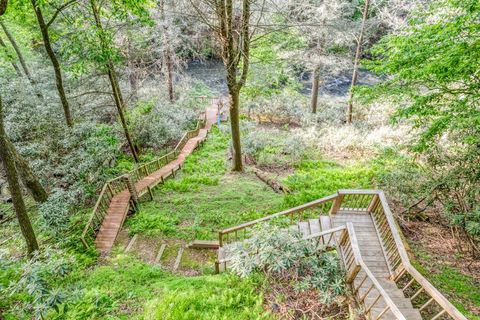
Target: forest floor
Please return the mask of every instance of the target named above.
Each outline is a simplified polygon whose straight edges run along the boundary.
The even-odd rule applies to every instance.
[[[480,319],[480,279],[480,260],[474,258],[468,253],[460,252],[458,245],[465,247],[457,238],[453,236],[451,228],[446,225],[446,223],[438,219],[438,214],[434,212],[426,212],[429,217],[429,221],[413,221],[405,223],[404,232],[415,256],[416,260],[414,263],[416,267],[425,277],[431,281],[434,286],[451,300],[461,312],[468,316],[469,319]]]

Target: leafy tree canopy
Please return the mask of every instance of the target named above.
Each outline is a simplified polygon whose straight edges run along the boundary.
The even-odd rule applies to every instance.
[[[417,127],[423,129],[419,141],[414,145],[416,151],[424,151],[435,145],[435,141],[447,134],[456,137],[457,142],[476,145],[480,142],[480,3],[475,0],[441,0],[433,3],[426,11],[418,12],[405,29],[382,39],[371,51],[376,58],[372,61],[366,61],[366,65],[375,72],[385,76],[387,80],[372,89],[361,89],[368,98],[380,97],[394,99],[399,106],[394,118],[397,122],[403,118],[411,118]]]

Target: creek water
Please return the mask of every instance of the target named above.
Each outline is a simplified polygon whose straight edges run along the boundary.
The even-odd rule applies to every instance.
[[[227,94],[226,78],[224,66],[222,60],[215,60],[199,61],[197,60],[189,62],[186,71],[188,75],[197,80],[203,81],[215,94]],[[319,90],[320,95],[346,96],[350,87],[351,81],[351,73],[344,73],[346,74],[334,75],[325,75],[322,80]],[[302,84],[301,92],[306,95],[311,95],[312,88],[311,79],[312,74],[309,70],[298,75],[298,79]],[[372,85],[378,82],[378,78],[369,72],[360,70],[357,82],[358,85]]]

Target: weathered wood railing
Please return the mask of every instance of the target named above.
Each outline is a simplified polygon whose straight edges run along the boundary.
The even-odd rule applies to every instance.
[[[112,199],[115,195],[123,191],[128,188],[128,178],[125,174],[115,178],[107,181],[104,185],[101,191],[97,201],[95,205],[91,215],[84,229],[80,238],[83,245],[87,248],[89,247],[87,240],[87,237],[94,236],[100,227],[106,215]]]
[[[378,306],[382,301],[386,305],[381,307],[384,308],[375,316],[375,320],[380,319],[390,311],[395,316],[397,320],[407,320],[364,262],[362,258],[353,226],[350,222],[345,225],[303,237],[300,241],[316,241],[317,247],[321,246],[324,248],[336,248],[342,260],[342,263],[346,272],[346,282],[351,285],[356,295],[359,293],[359,289],[364,285],[367,278],[372,282],[365,289],[366,291],[361,295],[359,295],[359,299],[365,307],[365,313],[368,314],[373,310],[373,307]],[[365,300],[366,296],[373,290],[377,290],[378,294],[374,300],[369,305]],[[231,259],[231,257],[227,257],[218,261],[218,264],[223,265],[225,270],[227,264]],[[365,275],[359,282],[354,282],[361,273],[362,270]],[[336,238],[340,239],[337,246],[335,242]]]
[[[407,320],[371,271],[363,260],[358,244],[358,242],[352,222],[347,224],[340,237],[338,246],[346,272],[346,282],[351,285],[354,294],[360,304],[364,306],[364,312],[372,319],[380,319],[389,312],[398,320]],[[378,293],[370,304],[366,300],[367,295],[376,291]],[[383,309],[376,314],[372,313],[374,306],[380,306],[380,302],[384,302]],[[371,282],[364,287],[367,279]],[[366,290],[363,292],[359,292],[362,287]],[[354,281],[358,278],[358,282]]]
[[[158,158],[138,166],[134,169],[113,179],[107,181],[102,188],[91,215],[81,235],[80,239],[83,245],[87,248],[89,247],[88,238],[94,238],[99,230],[106,215],[111,202],[114,196],[121,192],[129,192],[131,197],[137,198],[150,191],[150,186],[139,191],[135,186],[136,183],[154,172],[159,170],[170,162],[176,159],[189,139],[197,136],[201,128],[204,128],[206,124],[206,112],[197,122],[195,129],[186,132],[174,149],[174,150]],[[173,170],[170,174],[174,174]]]
[[[378,191],[372,202],[370,211],[378,233],[383,243],[384,253],[390,269],[391,277],[403,291],[411,300],[413,305],[418,307],[423,316],[430,315],[432,320],[443,318],[447,319],[466,320],[466,318],[426,279],[412,266],[393,215],[390,209],[385,195],[382,191]]]
[[[252,228],[258,224],[281,219],[286,220],[291,224],[297,223],[303,219],[310,217],[314,217],[318,218],[319,215],[328,214],[333,203],[337,196],[333,195],[334,196],[325,197],[321,199],[310,202],[306,204],[271,215],[252,221],[230,228],[219,231],[218,235],[220,247],[231,242],[241,241],[247,238],[251,234]]]
[[[420,311],[423,319],[436,320],[443,319],[468,320],[452,304],[425,278],[412,266],[398,228],[383,191],[379,190],[339,190],[336,194],[293,208],[227,229],[219,231],[219,243],[221,247],[231,242],[240,241],[248,237],[253,227],[261,223],[272,222],[279,218],[289,217],[291,222],[296,223],[305,218],[302,213],[309,212],[317,217],[323,213],[333,215],[340,211],[344,212],[364,214],[370,214],[382,244],[382,248],[390,273],[390,277]],[[374,275],[364,270],[368,269],[362,259],[358,256],[359,250],[349,249],[344,255],[348,255],[348,263],[346,264],[347,274],[351,273],[348,278],[355,278],[362,269],[370,279]],[[344,243],[351,242],[353,229],[348,231],[348,239],[344,234],[338,243],[341,248]],[[390,304],[386,302],[390,311],[399,319],[405,319],[396,314]],[[354,260],[355,262],[354,272],[349,271]],[[222,262],[226,266],[227,260],[217,261],[217,265]],[[375,287],[380,283],[372,281]],[[359,246],[356,241],[353,247]],[[354,257],[357,250],[357,258]]]

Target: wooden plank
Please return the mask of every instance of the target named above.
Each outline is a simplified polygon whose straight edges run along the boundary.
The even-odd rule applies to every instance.
[[[321,232],[321,228],[319,219],[309,219],[309,223],[311,234],[313,234]]]
[[[133,246],[137,239],[137,236],[139,235],[135,234],[131,240],[129,242],[125,250],[125,252],[129,252]]]
[[[164,242],[161,246],[159,251],[155,259],[155,264],[158,264],[159,263],[164,252],[166,247],[166,245]]]
[[[324,231],[328,230],[332,228],[329,216],[320,216],[320,220],[321,230]]]
[[[300,221],[302,222],[298,222],[298,227],[300,231],[301,232],[303,237],[307,237],[310,233],[309,226],[308,222],[306,222]]]
[[[212,240],[214,241],[208,240],[194,240],[188,244],[187,247],[187,248],[198,249],[218,249],[219,247],[219,241],[217,240]]]
[[[175,262],[173,269],[173,271],[176,271],[178,269],[181,262],[182,256],[185,249],[184,246],[181,246],[179,249]]]

